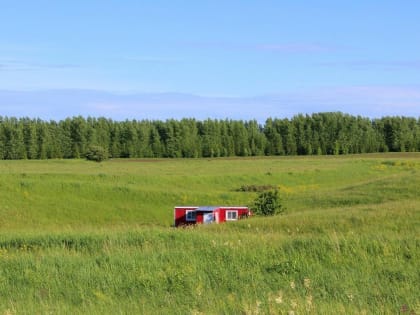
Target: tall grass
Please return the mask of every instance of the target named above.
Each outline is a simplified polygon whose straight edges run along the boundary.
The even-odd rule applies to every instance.
[[[97,164],[80,161],[13,161],[0,164],[0,308],[0,314],[295,314],[400,314],[420,313],[420,236],[419,155],[365,155],[342,158],[283,158],[232,160],[160,160],[154,163],[113,161]],[[243,184],[275,185],[280,188],[287,211],[286,215],[267,218],[254,218],[233,223],[182,229],[170,228],[174,204],[247,204],[256,194],[235,191]]]
[[[201,205],[225,204],[230,205],[251,205],[256,193],[245,193],[236,191],[243,185],[271,185],[279,188],[286,207],[292,212],[308,209],[324,209],[330,207],[364,204],[377,204],[382,202],[410,198],[418,192],[419,155],[413,154],[398,159],[399,155],[373,156],[367,155],[337,158],[333,157],[291,158],[269,158],[234,160],[226,159],[199,160],[151,160],[145,162],[118,160],[98,164],[91,162],[72,160],[32,161],[1,161],[0,166],[0,212],[1,216],[0,223],[3,231],[56,229],[100,228],[109,225],[121,224],[170,226],[172,222],[172,209],[174,205],[184,204]]]

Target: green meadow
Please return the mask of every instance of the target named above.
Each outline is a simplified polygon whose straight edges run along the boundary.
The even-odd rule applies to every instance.
[[[420,154],[415,153],[335,156],[192,159],[117,159],[99,163],[77,160],[38,160],[0,161],[0,315],[27,314],[420,314]],[[179,205],[251,205],[257,193],[239,191],[242,185],[273,186],[278,187],[286,212],[282,215],[271,217],[255,217],[236,222],[177,229],[173,227],[173,207]]]

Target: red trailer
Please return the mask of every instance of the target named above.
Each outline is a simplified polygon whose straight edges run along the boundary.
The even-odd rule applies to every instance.
[[[200,224],[217,223],[229,221],[235,221],[240,219],[245,218],[251,215],[251,213],[248,207],[240,206],[178,206],[174,208],[174,226],[178,226],[194,224]]]

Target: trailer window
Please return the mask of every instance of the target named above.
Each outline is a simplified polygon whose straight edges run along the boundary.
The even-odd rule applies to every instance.
[[[226,214],[226,220],[237,220],[238,218],[238,211],[236,210],[232,211],[231,209],[231,211],[227,211]]]
[[[186,213],[186,221],[196,221],[196,211],[194,210],[187,210]]]

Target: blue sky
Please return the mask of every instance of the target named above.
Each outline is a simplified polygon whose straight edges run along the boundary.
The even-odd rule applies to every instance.
[[[216,118],[253,119],[263,120],[268,117],[289,117],[295,114],[328,111],[340,111],[374,118],[390,115],[420,116],[420,1],[294,1],[242,0],[182,1],[98,0],[48,1],[0,0],[0,115],[39,117],[45,119],[61,119],[73,115],[102,116],[117,119]]]

